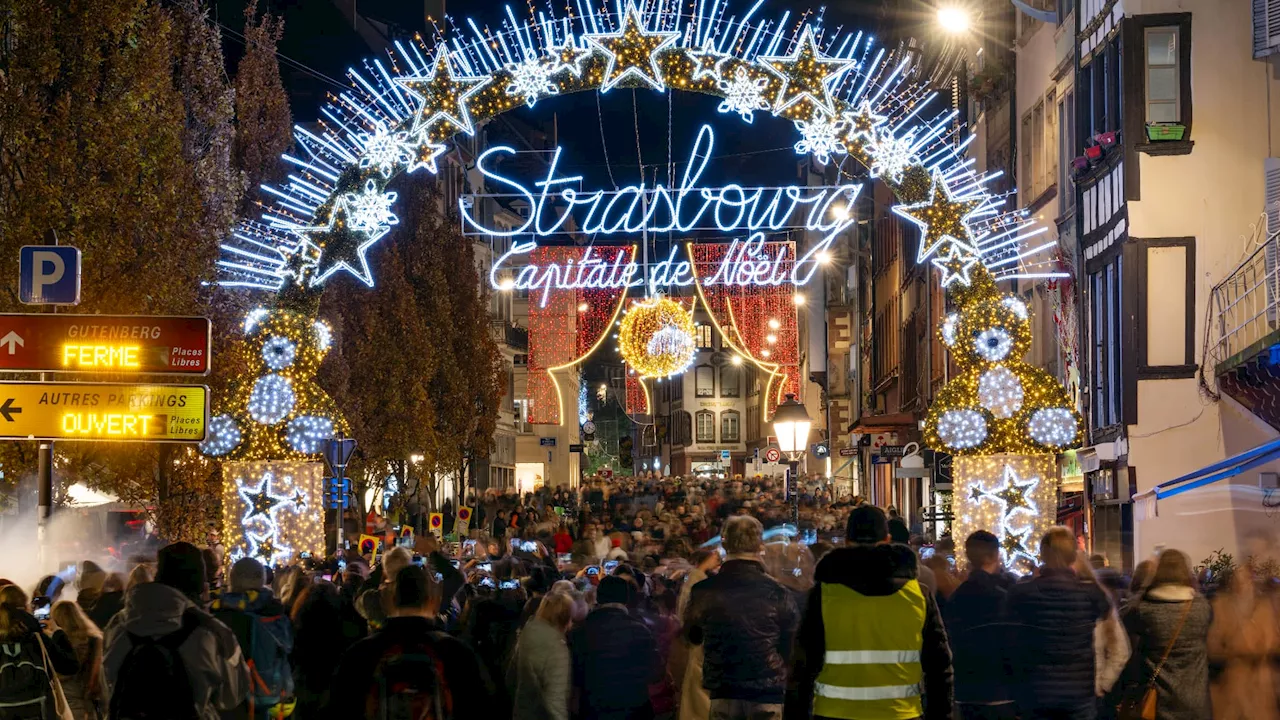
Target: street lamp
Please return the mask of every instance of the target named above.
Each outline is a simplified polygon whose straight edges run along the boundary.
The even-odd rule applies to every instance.
[[[798,463],[805,453],[812,423],[803,404],[798,401],[794,394],[788,393],[784,402],[778,405],[775,411],[772,422],[774,433],[778,441],[779,449],[789,458],[789,476],[786,487],[791,497],[794,524],[798,527]]]
[[[940,26],[944,31],[950,34],[963,34],[970,29],[972,22],[971,15],[966,8],[953,5],[949,5],[938,8],[937,19]]]

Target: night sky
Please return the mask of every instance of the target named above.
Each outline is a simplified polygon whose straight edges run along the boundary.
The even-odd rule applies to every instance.
[[[617,185],[633,184],[638,178],[637,135],[650,184],[657,166],[665,179],[670,128],[670,157],[677,163],[675,171],[677,181],[701,124],[710,124],[716,134],[715,156],[703,177],[709,185],[731,181],[755,185],[790,185],[799,170],[792,146],[797,135],[787,122],[757,112],[754,124],[745,124],[735,115],[716,112],[720,99],[688,93],[667,93],[619,88],[606,94],[582,93],[543,100],[533,109],[519,109],[513,114],[549,132],[554,119],[558,124],[560,144],[564,149],[562,168],[586,177],[586,187],[611,187],[610,170]],[[326,93],[339,89],[322,75],[346,86],[344,70],[373,54],[330,0],[274,0],[260,4],[285,18],[285,33],[278,49],[283,56],[282,71],[296,123],[315,120]],[[845,0],[826,7],[825,26],[875,30],[877,9],[883,0]],[[238,0],[216,0],[213,17],[224,26],[223,47],[232,70],[243,49],[243,4]],[[407,36],[423,28],[413,26],[421,0],[360,0],[361,11],[399,26]],[[480,25],[495,28],[501,24],[506,3],[489,0],[468,0],[449,4],[448,9],[460,22],[462,9]],[[771,0],[758,13],[791,11],[793,19],[809,5],[795,0]],[[734,10],[744,11],[752,4],[746,0],[734,0]],[[513,4],[519,18],[523,5]]]

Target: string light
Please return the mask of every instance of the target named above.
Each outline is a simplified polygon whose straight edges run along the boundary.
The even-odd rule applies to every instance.
[[[297,351],[297,345],[287,338],[280,336],[271,336],[262,346],[262,357],[267,366],[274,370],[282,370],[293,364]]]
[[[1007,419],[1022,408],[1024,393],[1021,382],[1007,367],[997,367],[981,374],[978,385],[978,399],[982,406],[998,418]]]
[[[975,410],[949,410],[940,415],[937,425],[937,434],[948,448],[957,449],[965,449],[977,447],[986,439],[988,433],[986,422],[982,414]]]
[[[813,112],[820,110],[829,115],[836,114],[828,86],[853,65],[852,61],[829,57],[820,52],[817,46],[812,26],[806,24],[799,41],[789,56],[760,56],[757,61],[764,67],[778,76],[783,81],[774,108],[774,113],[797,119],[808,119]]]
[[[1065,408],[1045,408],[1037,410],[1031,415],[1028,428],[1030,436],[1037,442],[1045,446],[1063,448],[1069,447],[1077,441],[1079,431],[1076,419],[1072,412]]]
[[[449,61],[449,51],[443,43],[437,50],[430,75],[397,78],[397,82],[421,101],[414,115],[411,133],[419,137],[429,137],[428,132],[439,123],[445,123],[469,135],[475,133],[467,103],[468,99],[491,81],[487,76],[456,76]]]
[[[275,374],[270,374],[256,379],[247,405],[250,416],[259,423],[269,425],[281,422],[293,409],[296,399],[290,380]]]
[[[700,49],[686,49],[685,53],[694,64],[694,69],[691,77],[694,82],[705,78],[717,82],[721,81],[721,72],[720,67],[731,55],[717,51],[713,40],[709,35]]]
[[[1029,571],[1036,561],[1034,551],[1043,533],[1055,523],[1055,513],[1050,511],[1056,507],[1056,456],[1049,454],[1033,455],[1003,455],[954,457],[953,464],[954,500],[954,537],[963,538],[980,529],[992,532],[1000,539],[1003,559],[1009,569],[1022,573]]]
[[[949,189],[942,173],[934,171],[928,198],[918,203],[892,206],[892,211],[920,228],[923,234],[916,261],[923,264],[944,242],[952,239],[969,242],[970,234],[967,221],[983,202],[978,198],[957,200]]]
[[[314,454],[322,451],[324,442],[334,436],[334,427],[333,422],[330,418],[315,416],[303,415],[290,420],[287,425],[286,438],[289,445],[298,452],[308,454]]]
[[[234,419],[224,414],[210,418],[207,428],[205,440],[200,443],[199,448],[203,454],[214,457],[224,456],[233,451],[241,442],[242,434]]]
[[[741,119],[749,124],[753,122],[755,110],[769,110],[771,106],[763,95],[769,83],[766,78],[751,75],[746,67],[738,66],[729,81],[721,81],[718,86],[725,98],[717,108],[720,113],[737,112]]]
[[[223,465],[223,539],[232,562],[243,557],[254,557],[269,565],[283,565],[295,560],[295,551],[322,555],[324,551],[323,508],[311,500],[322,495],[323,468],[319,462],[248,462],[230,461]]]
[[[410,163],[413,158],[413,146],[406,131],[389,131],[384,124],[379,123],[373,132],[360,133],[360,140],[363,150],[358,166],[363,170],[375,169],[385,178],[390,178],[396,168]]]
[[[800,130],[802,137],[794,147],[796,153],[802,155],[811,154],[821,164],[827,164],[832,154],[845,154],[847,150],[841,138],[845,125],[843,121],[834,119],[822,113],[816,113],[811,121],[796,121],[795,125]]]
[[[1013,339],[1005,329],[1000,327],[992,327],[984,330],[977,335],[974,341],[974,350],[987,361],[996,362],[1007,358],[1013,346]]]
[[[349,210],[349,220],[353,230],[364,234],[372,239],[376,239],[389,230],[391,226],[398,224],[398,217],[390,211],[397,198],[397,192],[382,192],[372,178],[366,181],[362,192],[345,194],[344,198]]]

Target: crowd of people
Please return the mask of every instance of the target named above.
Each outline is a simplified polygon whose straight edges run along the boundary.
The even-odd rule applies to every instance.
[[[818,480],[801,489],[798,528],[777,482],[626,478],[522,495],[491,493],[474,500],[473,531],[454,544],[423,534],[374,558],[355,554],[273,568],[244,557],[224,567],[218,551],[178,542],[108,571],[85,561],[70,579],[52,575],[28,590],[0,579],[0,720],[294,718],[451,720],[505,718],[524,720],[1038,719],[1153,718],[1176,720],[1280,718],[1273,666],[1280,653],[1279,601],[1269,585],[1242,568],[1207,599],[1184,553],[1168,549],[1136,566],[1130,579],[1081,552],[1070,529],[1055,526],[1039,542],[1040,566],[1023,578],[1002,567],[999,537],[982,530],[964,538],[925,538],[901,518],[854,497],[836,497]]]

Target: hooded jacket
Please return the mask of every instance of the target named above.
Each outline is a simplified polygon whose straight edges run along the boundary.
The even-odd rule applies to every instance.
[[[876,545],[857,545],[835,549],[822,558],[815,571],[815,587],[810,591],[797,638],[785,711],[785,718],[809,718],[813,703],[815,682],[823,666],[826,648],[822,603],[822,583],[840,584],[864,596],[885,596],[895,594],[910,581],[917,579],[917,558],[909,546],[880,544]],[[925,716],[928,720],[950,720],[953,716],[953,675],[951,650],[936,600],[931,593],[924,592],[926,606],[920,660],[923,676]],[[881,622],[877,617],[866,617],[864,622]]]
[[[712,699],[727,699],[766,703],[782,703],[785,697],[791,647],[799,621],[797,605],[790,591],[765,573],[763,565],[755,560],[733,559],[724,563],[720,571],[693,586],[685,616],[685,628],[690,641],[704,646],[703,684]]]
[[[137,585],[126,594],[124,607],[105,629],[103,668],[108,700],[124,661],[132,648],[128,634],[144,637],[159,637],[175,632],[182,627],[184,613],[193,612],[199,620],[199,626],[186,640],[179,649],[197,707],[198,716],[207,720],[218,720],[220,711],[232,710],[245,701],[249,688],[249,674],[238,643],[230,629],[199,608],[177,589],[158,582]]]

